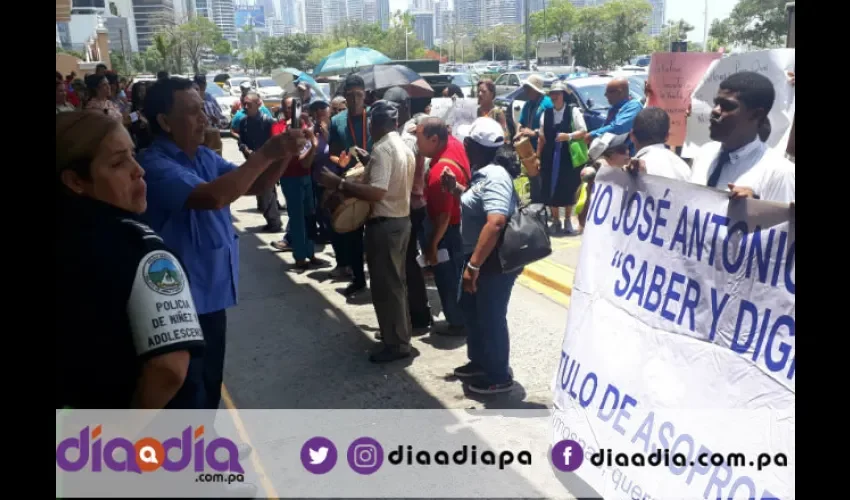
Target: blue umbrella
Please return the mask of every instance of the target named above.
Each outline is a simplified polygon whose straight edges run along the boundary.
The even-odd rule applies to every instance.
[[[328,98],[324,93],[318,84],[311,76],[304,72],[295,68],[287,68],[277,69],[272,71],[272,79],[286,92],[292,93],[298,84],[303,82],[315,92],[320,99],[328,100]]]
[[[336,75],[346,73],[353,70],[380,64],[390,63],[391,59],[385,55],[373,49],[362,47],[355,47],[340,50],[329,55],[320,61],[313,71],[313,74],[317,76],[328,75]]]

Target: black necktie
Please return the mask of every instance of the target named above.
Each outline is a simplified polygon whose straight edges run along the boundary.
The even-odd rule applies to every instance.
[[[730,160],[730,153],[726,151],[722,150],[719,155],[714,169],[708,179],[707,186],[710,187],[716,188],[723,168]]]

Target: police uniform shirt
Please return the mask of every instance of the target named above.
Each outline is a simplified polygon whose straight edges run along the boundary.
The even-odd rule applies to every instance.
[[[121,409],[130,408],[143,364],[153,357],[180,350],[189,350],[192,362],[184,384],[166,408],[201,408],[203,399],[203,379],[197,368],[204,342],[187,276],[181,261],[166,247],[161,238],[132,214],[95,200],[80,197],[62,207],[59,224],[60,234],[56,251],[57,307],[56,323],[57,407]]]

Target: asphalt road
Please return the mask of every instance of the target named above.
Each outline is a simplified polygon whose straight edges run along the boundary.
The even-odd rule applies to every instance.
[[[551,383],[558,361],[566,320],[568,299],[522,278],[514,288],[509,310],[509,323],[511,335],[511,362],[517,386],[511,393],[491,396],[480,396],[465,392],[461,383],[451,377],[452,369],[467,362],[465,340],[427,335],[414,338],[415,357],[386,365],[374,365],[367,360],[368,352],[376,343],[377,322],[368,292],[349,303],[339,292],[347,284],[329,279],[328,269],[302,272],[294,269],[292,254],[275,252],[268,244],[283,236],[256,232],[264,224],[253,197],[243,197],[232,205],[234,224],[240,235],[240,267],[239,304],[228,311],[228,335],[225,384],[236,408],[328,409],[381,408],[405,409],[438,408],[537,409],[551,407]],[[238,164],[243,162],[233,139],[224,139],[224,156]],[[428,285],[435,314],[439,312],[439,301],[432,281]],[[317,255],[333,263],[332,251],[329,245]]]

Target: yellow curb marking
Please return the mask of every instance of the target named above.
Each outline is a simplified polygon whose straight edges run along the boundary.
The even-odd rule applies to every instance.
[[[229,411],[238,435],[243,442],[252,447],[252,452],[250,458],[253,468],[259,476],[260,482],[265,492],[265,497],[274,500],[278,500],[278,495],[272,483],[269,479],[263,467],[256,448],[251,444],[249,436],[243,422],[238,414],[238,410],[233,401],[225,385],[222,383],[222,399]]]

